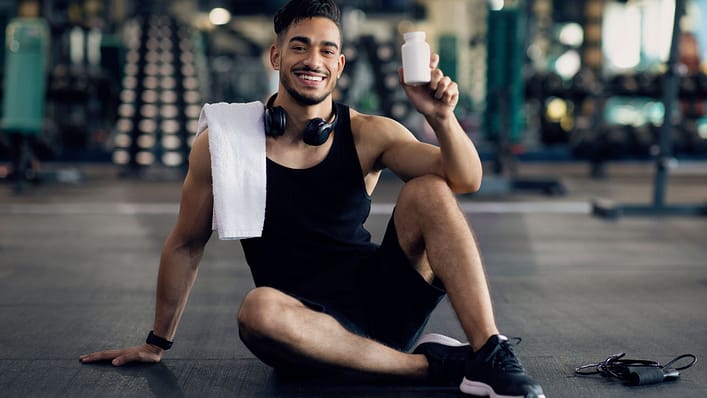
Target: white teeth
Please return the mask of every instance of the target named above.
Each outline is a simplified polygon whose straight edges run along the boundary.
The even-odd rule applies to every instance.
[[[315,81],[319,81],[323,80],[322,77],[305,75],[302,75],[299,77],[305,80]]]

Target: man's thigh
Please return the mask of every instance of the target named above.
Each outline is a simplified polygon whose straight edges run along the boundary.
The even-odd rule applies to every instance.
[[[365,278],[366,292],[364,299],[366,307],[365,313],[366,329],[373,338],[401,351],[409,350],[425,327],[431,313],[445,294],[443,286],[436,280],[428,281],[414,266],[403,251],[398,240],[395,218],[393,214],[390,220],[380,247],[370,261]]]

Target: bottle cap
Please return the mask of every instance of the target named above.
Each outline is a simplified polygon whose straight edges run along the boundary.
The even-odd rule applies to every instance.
[[[408,32],[404,33],[404,40],[421,39],[425,40],[426,34],[424,31],[414,31],[412,32]]]

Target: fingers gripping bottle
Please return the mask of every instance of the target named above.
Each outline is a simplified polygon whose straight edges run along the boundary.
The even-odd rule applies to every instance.
[[[404,42],[401,48],[403,69],[404,83],[410,85],[421,85],[429,83],[431,79],[430,58],[431,56],[429,44],[425,41],[426,36],[425,32],[418,31],[416,32],[408,32],[404,34]]]

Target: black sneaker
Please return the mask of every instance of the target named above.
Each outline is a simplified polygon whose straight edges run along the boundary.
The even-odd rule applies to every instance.
[[[545,398],[543,390],[539,383],[530,378],[515,354],[508,338],[502,335],[497,335],[491,337],[478,351],[470,355],[466,363],[465,374],[459,388],[464,393],[479,396],[488,396],[492,398]]]
[[[431,333],[423,336],[418,340],[413,348],[412,353],[417,354],[423,354],[427,358],[429,366],[427,382],[434,385],[457,386],[463,380],[466,359],[472,352],[469,343],[463,343],[455,339],[439,334]]]

